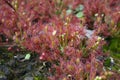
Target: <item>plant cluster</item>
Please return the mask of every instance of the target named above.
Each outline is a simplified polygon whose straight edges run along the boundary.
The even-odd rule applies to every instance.
[[[106,39],[109,37],[119,37],[120,33],[120,10],[119,12],[120,7],[119,5],[120,1],[118,0],[64,0],[35,0],[37,1],[29,0],[0,0],[0,33],[4,34],[9,38],[14,39],[12,40],[25,48],[40,55],[40,60],[47,61],[51,63],[51,66],[49,70],[50,75],[48,75],[48,79],[53,80],[94,80],[96,76],[103,76],[102,78],[106,79],[104,75],[103,64],[103,59],[100,59],[101,55],[102,57],[104,52],[103,49],[103,45],[106,44],[105,38]]]

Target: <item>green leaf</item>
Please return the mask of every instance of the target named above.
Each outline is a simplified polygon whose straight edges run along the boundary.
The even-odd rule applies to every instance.
[[[120,27],[120,22],[119,23],[118,21],[117,26]]]
[[[82,11],[84,8],[84,6],[80,4],[76,9],[76,11]]]
[[[80,4],[79,6],[79,10],[83,10],[84,8],[84,6]]]
[[[76,15],[76,17],[80,18],[84,16],[83,12],[78,12]]]
[[[61,13],[60,9],[59,11],[58,9],[56,12],[56,15],[60,15]]]
[[[104,63],[105,68],[106,67],[110,67],[111,63],[111,62],[110,58],[107,58]]]
[[[29,53],[27,55],[26,53],[25,60],[29,60],[31,56]]]
[[[72,11],[73,10],[69,9],[66,11],[67,15],[68,15],[72,13]]]

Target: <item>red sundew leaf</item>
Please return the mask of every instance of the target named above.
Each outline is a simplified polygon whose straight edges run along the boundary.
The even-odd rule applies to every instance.
[[[12,47],[10,47],[9,46],[8,51],[11,51],[12,49]]]
[[[96,61],[94,53],[92,54],[91,55],[91,63],[90,76],[90,80],[93,80],[95,78],[96,74],[96,69],[95,65]]]
[[[34,36],[33,41],[35,44],[39,44],[39,39],[40,41],[39,37],[35,37]]]

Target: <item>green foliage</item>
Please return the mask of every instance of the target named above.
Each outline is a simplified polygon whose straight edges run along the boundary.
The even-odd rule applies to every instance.
[[[80,4],[75,10],[77,12],[76,17],[81,18],[85,15],[84,14],[83,12],[84,6]]]
[[[106,67],[110,67],[111,65],[111,59],[109,58],[107,58],[104,63],[105,68]]]
[[[78,12],[76,15],[76,17],[81,18],[84,16],[83,12]]]
[[[25,60],[29,60],[31,56],[29,53],[27,55],[26,53]]]
[[[67,14],[68,15],[72,13],[72,9],[68,9],[66,12]]]
[[[119,66],[120,62],[120,59],[119,61],[120,57],[120,38],[118,37],[111,37],[113,38],[109,38],[108,37],[107,42],[109,42],[109,44],[104,46],[104,51],[107,51],[105,52],[109,51],[111,57],[113,57],[114,61],[114,65],[111,67],[111,63],[110,58],[109,56],[105,61],[104,66],[108,68],[110,68],[110,66],[112,70],[119,72],[118,70],[120,69],[120,64]]]
[[[120,51],[120,48],[119,39],[113,38],[115,39],[113,39],[110,41],[109,50],[114,51],[112,52]]]
[[[34,76],[34,80],[46,80],[48,79],[43,76],[36,76],[35,78]]]
[[[97,77],[93,80],[102,80],[102,78],[98,76],[95,76]]]
[[[82,11],[84,8],[84,6],[80,4],[76,9],[76,11]]]

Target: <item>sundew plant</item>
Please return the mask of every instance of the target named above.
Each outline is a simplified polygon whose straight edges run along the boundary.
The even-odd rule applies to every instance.
[[[47,76],[48,80],[108,80],[106,79],[113,80],[110,76],[115,74],[111,72],[106,72],[105,68],[104,67],[104,58],[108,55],[108,51],[104,51],[104,45],[108,45],[108,38],[116,37],[120,37],[120,0],[33,0],[0,0],[0,33],[6,35],[8,39],[12,39],[12,43],[13,42],[23,48],[32,52],[34,52],[39,55],[39,59],[44,62],[45,61],[49,62],[51,65],[49,68]],[[118,78],[119,76],[115,77]]]

